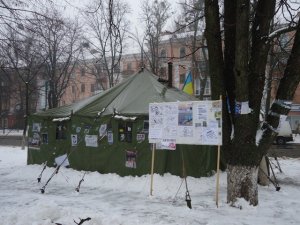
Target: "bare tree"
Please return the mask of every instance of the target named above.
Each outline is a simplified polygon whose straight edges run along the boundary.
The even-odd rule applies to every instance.
[[[224,107],[223,114],[223,149],[227,162],[227,201],[233,204],[239,198],[243,198],[253,205],[258,205],[258,193],[257,182],[258,166],[262,158],[267,152],[277,134],[277,128],[279,123],[280,115],[287,115],[290,109],[286,102],[291,102],[295,91],[300,79],[300,70],[299,66],[300,60],[300,24],[295,19],[295,12],[300,9],[294,8],[286,1],[279,1],[277,5],[275,0],[259,0],[253,2],[249,0],[224,0],[224,40],[222,44],[222,30],[218,0],[205,0],[206,37],[207,41],[209,56],[210,76],[212,80],[212,99],[218,99],[222,94]],[[259,116],[261,108],[261,101],[263,93],[267,60],[272,40],[291,29],[296,30],[293,46],[284,71],[283,77],[280,81],[275,101],[272,105],[261,134]],[[291,15],[288,27],[271,32],[271,23],[277,12],[284,12],[283,19]],[[229,101],[229,108],[226,102],[226,97]]]
[[[120,62],[123,52],[125,33],[128,26],[128,22],[126,19],[126,15],[129,11],[128,6],[120,0],[106,0],[104,1],[94,0],[92,5],[85,11],[85,17],[89,30],[87,39],[89,44],[89,52],[91,60],[87,60],[86,66],[89,67],[89,71],[94,74],[101,85],[103,89],[113,87],[118,81],[120,73]],[[108,87],[106,85],[106,81],[108,81]]]
[[[206,42],[203,32],[205,26],[204,17],[204,0],[186,0],[181,3],[182,13],[180,17],[176,22],[176,31],[173,33],[181,33],[186,32],[186,37],[184,42],[181,43],[190,49],[191,54],[184,57],[191,57],[193,81],[198,81],[199,83],[200,92],[198,94],[199,99],[203,99],[204,95],[204,91],[207,83],[208,77],[208,56]]]
[[[24,121],[23,140],[25,141],[26,132],[27,124],[28,117],[30,113],[35,111],[35,105],[36,107],[38,89],[37,84],[37,78],[42,69],[44,62],[40,55],[41,50],[37,44],[36,46],[36,41],[35,34],[24,28],[23,27],[22,34],[19,32],[15,32],[15,29],[12,29],[13,25],[7,26],[6,35],[4,32],[4,27],[2,27],[2,36],[6,37],[0,42],[1,51],[2,49],[2,57],[6,59],[6,65],[1,69],[9,76],[9,80],[14,81],[11,85],[11,92],[14,87],[14,94],[10,96],[10,99],[14,99],[14,95],[18,95],[19,96],[15,96],[16,102],[19,106],[19,112],[24,112]]]
[[[81,47],[80,36],[80,27],[77,22],[68,21],[66,18],[62,18],[59,12],[54,8],[50,7],[45,10],[46,17],[35,15],[32,21],[32,28],[39,38],[39,42],[43,53],[43,58],[45,62],[45,66],[44,75],[48,82],[49,86],[48,96],[47,96],[49,108],[53,108],[58,106],[60,100],[69,84],[69,81],[79,57]]]
[[[30,84],[29,82],[33,83],[33,75],[28,74],[33,72],[34,61],[28,62],[32,59],[31,55],[33,47],[31,39],[32,39],[32,33],[27,37],[30,32],[23,32],[26,30],[25,26],[28,25],[28,18],[34,14],[44,16],[39,11],[34,10],[32,6],[35,5],[43,6],[43,1],[37,0],[30,0],[26,1],[20,0],[0,0],[0,15],[1,27],[0,31],[1,59],[1,68],[4,76],[6,74],[6,80],[1,84],[8,84],[9,81],[13,85],[8,85],[5,91],[6,93],[10,92],[15,94],[20,93],[17,101],[21,101],[17,108],[19,112],[24,110],[25,116],[27,118],[29,111],[29,98],[31,95],[29,88]],[[2,110],[2,105],[5,101],[1,101],[0,105]],[[25,120],[24,134],[26,129],[26,119]],[[17,72],[15,72],[17,65],[18,67]],[[13,94],[8,97],[13,98]],[[22,101],[27,102],[22,105]],[[19,76],[19,80],[15,78]],[[15,87],[19,85],[19,89]],[[23,89],[26,90],[23,94]],[[28,92],[28,95],[24,94]]]
[[[142,4],[142,20],[145,25],[145,39],[147,42],[148,52],[149,56],[146,57],[149,59],[150,70],[155,74],[158,74],[159,70],[159,55],[158,51],[159,49],[159,45],[161,41],[161,37],[163,29],[167,22],[170,17],[170,3],[166,0],[158,0],[150,1],[144,0]]]

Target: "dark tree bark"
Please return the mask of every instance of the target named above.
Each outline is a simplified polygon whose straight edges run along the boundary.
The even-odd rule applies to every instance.
[[[223,78],[222,80],[224,67],[222,48],[221,32],[220,28],[219,9],[218,1],[216,0],[210,1],[212,0],[205,0],[205,15],[206,25],[205,36],[207,41],[209,56],[209,58],[215,60],[209,60],[209,66],[210,76],[213,81],[211,84],[212,96],[213,101],[219,99],[222,94],[224,95],[223,88]]]
[[[270,35],[271,26],[275,11],[275,0],[259,0],[250,6],[250,0],[224,0],[224,49],[222,45],[218,1],[205,0],[206,34],[209,56],[210,75],[212,82],[212,99],[218,99],[219,94],[226,95],[229,103],[223,97],[223,150],[226,156],[228,173],[227,180],[227,199],[228,203],[234,204],[237,198],[243,198],[253,205],[258,205],[258,190],[257,183],[258,167],[261,160],[274,140],[279,122],[279,115],[287,115],[291,107],[286,105],[286,101],[291,101],[300,79],[300,33],[298,24],[293,47],[283,78],[280,83],[275,102],[271,108],[264,127],[262,138],[257,140],[257,133],[260,126],[259,116],[265,80],[265,74],[268,56],[272,39],[275,35]],[[244,108],[241,112],[235,111],[240,103]]]

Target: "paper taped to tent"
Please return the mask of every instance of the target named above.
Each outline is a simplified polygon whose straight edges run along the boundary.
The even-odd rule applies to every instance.
[[[174,102],[197,101],[198,99],[175,88],[166,87],[158,81],[158,77],[146,70],[142,70],[114,87],[96,95],[67,106],[58,107],[34,114],[29,117],[28,164],[41,164],[47,161],[47,166],[55,166],[55,158],[66,154],[68,159],[69,167],[79,170],[96,171],[103,173],[116,173],[122,176],[130,175],[139,176],[150,173],[151,165],[151,145],[148,138],[149,130],[149,103]],[[216,169],[217,159],[217,146],[195,145],[176,145],[176,150],[157,150],[155,156],[154,173],[162,174],[167,173],[182,176],[182,166],[184,161],[186,175],[197,177],[210,175]]]

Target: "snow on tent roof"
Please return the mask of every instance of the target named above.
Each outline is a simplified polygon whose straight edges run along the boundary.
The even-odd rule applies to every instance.
[[[122,115],[148,115],[149,103],[158,102],[194,101],[198,100],[198,99],[183,92],[175,88],[169,88],[157,81],[158,77],[145,69],[128,78],[118,85],[99,94],[70,105],[51,109],[44,112],[37,113],[38,116],[49,116],[54,117],[69,116],[73,111],[73,115],[96,117],[100,112],[104,111],[102,115],[109,115],[115,112]]]

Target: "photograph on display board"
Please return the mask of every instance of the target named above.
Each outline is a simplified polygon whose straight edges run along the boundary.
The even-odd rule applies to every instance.
[[[193,107],[192,103],[187,103],[183,102],[178,105],[178,125],[181,126],[193,126]]]

